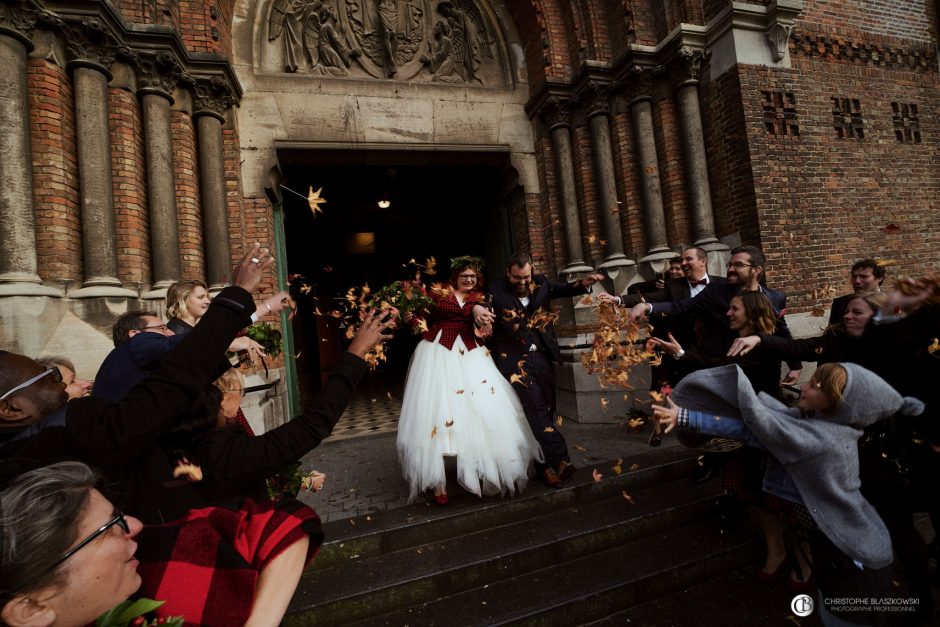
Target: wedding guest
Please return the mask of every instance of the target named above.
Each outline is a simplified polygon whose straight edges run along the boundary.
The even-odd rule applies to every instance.
[[[92,381],[84,380],[77,377],[75,367],[72,361],[66,357],[58,355],[51,356],[41,356],[35,360],[42,366],[49,368],[54,366],[58,368],[62,376],[63,381],[66,385],[66,391],[70,400],[90,395],[93,383]]]

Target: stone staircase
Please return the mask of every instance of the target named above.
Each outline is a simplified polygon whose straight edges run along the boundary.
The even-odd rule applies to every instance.
[[[630,461],[639,466],[594,483],[587,468],[562,490],[537,489],[534,484],[524,495],[509,499],[482,499],[454,492],[446,508],[420,505],[324,524],[328,541],[302,579],[283,625],[575,625],[597,620],[678,591],[703,580],[758,562],[763,551],[754,528],[746,528],[727,538],[720,533],[715,503],[722,490],[717,480],[698,486],[689,481],[696,455],[684,448],[651,452]]]

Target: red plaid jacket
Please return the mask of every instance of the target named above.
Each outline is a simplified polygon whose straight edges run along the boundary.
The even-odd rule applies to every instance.
[[[234,501],[231,507],[211,507],[191,510],[185,518],[166,524],[145,526],[138,537],[139,547],[135,556],[140,562],[138,570],[143,582],[137,596],[167,601],[155,612],[160,617],[183,616],[187,626],[224,626],[243,625],[251,611],[258,576],[271,560],[298,540],[309,536],[308,563],[316,553],[323,540],[319,518],[313,510],[294,499],[262,504],[244,499]]]
[[[433,292],[430,295],[435,304],[431,314],[428,331],[424,333],[423,339],[433,342],[440,331],[442,332],[439,343],[451,351],[458,335],[468,350],[472,350],[479,345],[474,332],[474,326],[472,312],[474,306],[483,298],[479,292],[472,292],[468,294],[462,308],[458,303],[455,294],[448,294],[445,298]]]

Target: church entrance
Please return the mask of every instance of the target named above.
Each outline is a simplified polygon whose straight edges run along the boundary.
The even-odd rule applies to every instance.
[[[417,266],[433,256],[437,263],[437,275],[422,277],[426,284],[449,279],[449,258],[471,254],[486,259],[488,277],[498,276],[512,248],[507,210],[501,193],[513,171],[508,165],[508,152],[442,151],[278,149],[278,157],[289,191],[283,191],[287,266],[299,311],[292,324],[300,397],[305,403],[315,396],[349,342],[339,320],[329,313],[341,308],[348,289],[367,285],[374,291],[396,280],[413,278]],[[364,377],[352,407],[379,410],[395,406],[400,399],[410,357],[420,338],[403,328],[387,346],[387,361]],[[311,208],[305,198],[311,189],[326,201]]]

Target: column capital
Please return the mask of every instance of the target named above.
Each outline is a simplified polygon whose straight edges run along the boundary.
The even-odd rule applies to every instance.
[[[677,90],[687,85],[698,85],[701,80],[704,66],[711,54],[707,49],[688,46],[682,46],[670,60],[668,67],[668,75],[672,89]]]
[[[602,80],[589,80],[578,93],[578,97],[582,103],[582,107],[589,118],[599,115],[605,115],[609,114],[610,108],[610,99],[620,83]]]
[[[235,104],[237,100],[229,84],[220,76],[205,77],[197,76],[194,80],[194,110],[193,117],[208,115],[214,117],[224,122],[225,116],[225,111]]]
[[[664,73],[665,69],[662,65],[654,66],[644,66],[636,65],[631,68],[624,83],[624,91],[628,97],[630,106],[638,102],[645,101],[649,101],[654,99],[656,80]]]
[[[167,50],[163,50],[154,53],[137,55],[138,85],[138,94],[144,94],[151,93],[163,96],[173,103],[172,93],[179,82],[186,82],[186,76],[179,61],[173,53]]]
[[[30,52],[33,47],[31,38],[39,20],[40,13],[44,12],[30,2],[18,2],[14,0],[2,0],[0,4],[0,35],[5,35],[13,38],[24,44]]]
[[[540,112],[550,131],[560,127],[571,127],[571,122],[572,107],[577,101],[577,99],[569,96],[563,96],[553,95],[546,99]]]
[[[107,75],[110,81],[110,65],[118,58],[128,61],[133,65],[137,65],[138,59],[136,53],[127,46],[120,43],[106,23],[99,18],[86,16],[76,20],[64,22],[62,30],[70,67],[90,67],[96,69]]]

